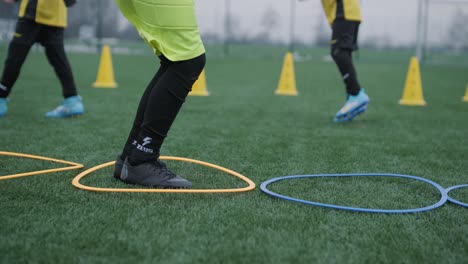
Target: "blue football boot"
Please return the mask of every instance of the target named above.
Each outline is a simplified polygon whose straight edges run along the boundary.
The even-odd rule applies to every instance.
[[[46,117],[51,118],[64,118],[81,115],[84,113],[84,108],[81,97],[79,96],[73,96],[65,99],[64,99],[63,103],[51,111],[46,113]]]
[[[335,116],[334,121],[335,122],[339,123],[340,122],[350,121],[357,116],[362,113],[366,111],[370,100],[369,96],[364,92],[364,89],[361,89],[359,93],[355,96],[351,95],[350,94],[344,106],[339,110]]]
[[[0,117],[5,116],[7,112],[7,99],[5,98],[0,98]]]

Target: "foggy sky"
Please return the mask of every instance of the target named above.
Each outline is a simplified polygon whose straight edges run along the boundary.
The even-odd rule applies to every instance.
[[[360,39],[370,39],[376,42],[382,41],[397,44],[412,44],[416,41],[418,0],[362,0],[363,22],[360,29]],[[231,14],[239,19],[239,25],[240,31],[253,35],[258,34],[262,29],[261,22],[266,10],[271,7],[278,14],[278,24],[275,28],[274,38],[285,43],[289,40],[290,14],[291,0],[230,0]],[[318,31],[329,31],[321,5],[321,0],[311,0],[296,3],[295,38],[308,42],[314,39]],[[454,1],[432,0],[429,9],[429,28],[428,39],[432,44],[448,39],[447,33],[453,20],[454,14],[458,9],[468,15],[468,0],[457,0],[462,4],[447,4]],[[195,0],[196,4],[199,28],[201,32],[211,32],[220,34],[224,33],[224,24],[225,4],[227,0]],[[321,22],[323,27],[318,27]]]

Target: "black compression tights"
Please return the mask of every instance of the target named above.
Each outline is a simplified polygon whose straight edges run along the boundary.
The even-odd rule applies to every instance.
[[[355,95],[359,93],[360,89],[360,85],[358,81],[356,72],[353,64],[352,55],[352,51],[349,49],[345,49],[337,47],[333,47],[331,53],[332,56],[342,76],[344,82],[346,86],[346,90],[348,94]]]
[[[192,86],[201,73],[205,65],[205,54],[189,60],[175,62],[168,60],[165,56],[160,56],[160,68],[148,85],[140,101],[134,122],[121,156],[122,160],[128,157],[130,163],[134,165],[156,159],[159,155],[159,151],[168,132],[188,94],[191,90]]]

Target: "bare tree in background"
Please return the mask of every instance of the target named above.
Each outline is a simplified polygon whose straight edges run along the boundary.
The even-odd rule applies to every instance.
[[[453,20],[448,34],[449,36],[450,44],[454,49],[468,50],[468,13],[464,13],[461,9],[456,9],[456,13],[452,16]]]
[[[240,26],[240,21],[238,17],[232,14],[228,14],[228,15],[226,19],[226,31],[225,33],[229,42],[242,42],[245,36],[241,33]]]
[[[316,36],[315,43],[319,46],[329,46],[331,37],[329,27],[329,25],[327,21],[323,16],[319,16],[318,18],[319,20],[316,29]]]
[[[16,5],[8,4],[2,1],[0,1],[0,19],[16,19],[16,18],[18,14],[18,6]]]
[[[102,22],[102,38],[114,38],[118,36],[118,17],[119,11],[113,0],[101,0],[91,1],[87,1],[79,1],[76,5],[69,9],[68,16],[69,27],[66,32],[67,37],[79,37],[82,27],[92,28],[97,31],[99,18]]]
[[[264,39],[265,42],[272,42],[272,34],[279,25],[278,17],[281,15],[272,7],[270,5],[264,12],[261,21],[261,32],[259,36],[260,39]]]

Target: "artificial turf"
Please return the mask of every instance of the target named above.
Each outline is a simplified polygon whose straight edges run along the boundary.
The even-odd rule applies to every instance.
[[[74,188],[70,182],[80,171],[69,171],[0,181],[0,263],[358,263],[464,263],[468,257],[468,209],[449,203],[435,210],[416,214],[390,215],[347,212],[298,204],[270,197],[258,190],[235,194],[165,194],[93,193]],[[254,47],[235,50],[226,58],[208,53],[206,73],[210,97],[188,97],[162,148],[162,155],[186,157],[214,163],[241,173],[259,184],[277,176],[323,173],[398,173],[425,177],[445,187],[468,183],[468,103],[461,102],[468,79],[468,66],[463,64],[439,63],[421,65],[424,97],[428,104],[423,107],[402,106],[397,103],[402,94],[410,53],[402,51],[362,51],[356,65],[361,82],[372,99],[368,111],[351,123],[335,124],[331,120],[346,98],[335,64],[321,60],[327,50],[300,50],[310,56],[295,63],[298,96],[274,96],[285,49]],[[43,53],[35,51],[30,54],[10,99],[8,116],[0,118],[0,150],[39,155],[81,163],[87,168],[113,160],[122,148],[144,88],[158,67],[157,59],[148,52],[138,56],[113,54],[114,71],[119,87],[115,89],[90,88],[96,77],[99,58],[97,54],[69,54],[86,112],[82,117],[63,120],[48,120],[43,115],[62,101],[59,84]],[[273,184],[271,189],[294,197],[327,203],[371,208],[404,209],[430,205],[440,200],[437,191],[426,184],[402,179],[370,178],[305,179]],[[192,181],[197,188],[239,188],[247,185],[243,182],[222,172],[199,166],[170,161],[169,167]],[[54,163],[0,156],[0,176],[61,166]],[[111,178],[112,168],[106,168],[83,179],[84,184],[102,187],[133,188]],[[450,193],[455,198],[468,202],[468,190],[460,189]],[[6,49],[3,45],[0,57],[4,61]]]

